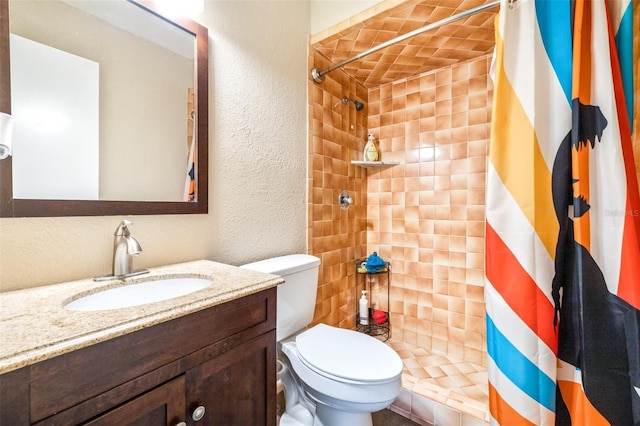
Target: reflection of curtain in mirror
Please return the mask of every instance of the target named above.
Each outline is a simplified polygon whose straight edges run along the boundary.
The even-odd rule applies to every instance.
[[[185,201],[194,202],[196,201],[195,178],[196,155],[195,118],[194,96],[194,92],[192,88],[189,88],[187,95],[187,173],[185,182],[184,199]]]

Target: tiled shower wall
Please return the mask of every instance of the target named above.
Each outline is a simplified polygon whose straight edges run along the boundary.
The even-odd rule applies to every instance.
[[[366,203],[367,181],[366,171],[351,164],[351,160],[360,159],[366,137],[368,106],[358,113],[351,101],[347,105],[342,102],[343,97],[355,98],[367,104],[367,90],[347,76],[342,70],[336,70],[326,76],[323,84],[309,83],[309,132],[308,189],[309,193],[308,216],[308,237],[309,252],[321,258],[321,267],[314,319],[314,323],[321,322],[346,328],[354,328],[354,281],[353,260],[366,255],[367,208]],[[311,49],[309,60],[309,69],[315,66],[324,69],[332,64]],[[347,210],[342,210],[338,203],[338,196],[342,189],[349,190],[354,204]]]
[[[355,305],[353,260],[376,251],[393,266],[390,305],[393,337],[479,364],[485,362],[483,275],[484,176],[489,129],[491,89],[487,80],[488,56],[368,91],[338,69],[330,73],[323,84],[310,83],[309,236],[310,252],[322,258],[322,265],[314,321],[350,328],[354,325]],[[367,132],[378,137],[384,160],[399,161],[400,165],[369,171],[349,163],[361,159]],[[340,210],[337,203],[338,193],[343,188],[351,191],[355,204],[347,211]],[[364,111],[356,112],[353,104],[343,105],[340,101],[344,95],[357,98],[366,104]],[[331,64],[311,50],[309,67],[326,67]]]
[[[368,219],[367,252],[377,251],[381,257],[392,262],[391,315],[394,337],[423,348],[486,366],[486,348],[483,292],[485,177],[491,113],[492,84],[488,75],[491,56],[482,57],[408,79],[394,82],[369,91],[369,132],[378,137],[383,159],[398,161],[399,165],[368,173]]]

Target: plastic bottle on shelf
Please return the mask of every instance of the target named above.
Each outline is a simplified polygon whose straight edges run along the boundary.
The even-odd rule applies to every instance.
[[[367,142],[364,149],[363,156],[363,160],[371,162],[379,160],[379,152],[378,148],[376,144],[375,137],[369,133]]]
[[[362,297],[360,298],[359,305],[359,323],[362,325],[368,325],[369,321],[368,320],[368,301],[366,296],[367,290],[362,290]]]

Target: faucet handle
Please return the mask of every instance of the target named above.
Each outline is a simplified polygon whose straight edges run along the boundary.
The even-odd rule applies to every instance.
[[[116,229],[115,233],[113,234],[116,236],[129,236],[130,232],[129,234],[128,226],[133,224],[134,223],[128,220],[122,220],[121,222]]]

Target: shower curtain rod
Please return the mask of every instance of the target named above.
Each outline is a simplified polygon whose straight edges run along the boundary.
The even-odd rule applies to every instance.
[[[417,35],[474,14],[489,8],[500,4],[500,0],[494,0],[490,2],[468,10],[422,27],[405,34],[399,36],[366,50],[350,58],[346,59],[323,70],[314,67],[311,70],[311,76],[316,83],[320,83],[324,82],[324,75],[349,63],[382,49]]]

